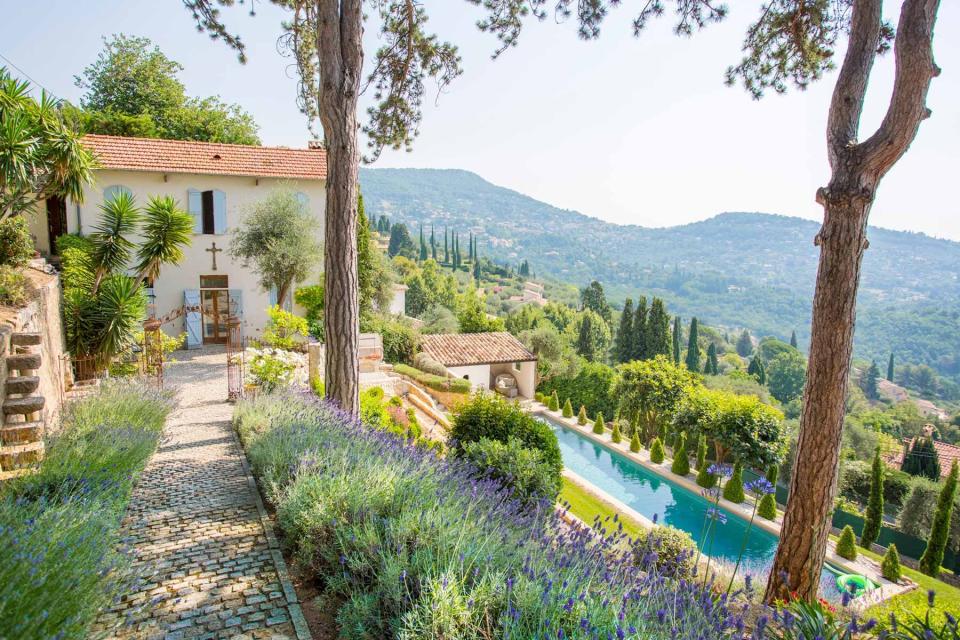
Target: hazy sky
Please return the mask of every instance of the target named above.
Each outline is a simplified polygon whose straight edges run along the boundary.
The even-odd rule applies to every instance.
[[[474,28],[480,11],[462,0],[426,0],[434,32],[460,45],[465,73],[441,96],[429,93],[421,134],[412,153],[387,152],[375,166],[462,168],[552,204],[616,222],[664,227],[703,219],[723,211],[764,211],[817,219],[822,215],[813,194],[828,178],[823,129],[834,76],[830,75],[807,91],[753,101],[742,89],[723,86],[723,70],[738,60],[745,27],[755,16],[760,2],[737,0],[728,20],[686,39],[672,36],[670,15],[659,21],[638,40],[630,35],[633,1],[611,11],[599,41],[578,41],[573,24],[529,23],[519,46],[495,61],[489,59],[497,41]],[[180,0],[1,0],[0,53],[60,98],[80,98],[72,78],[97,57],[102,36],[118,32],[149,37],[186,68],[181,77],[191,95],[219,94],[226,101],[239,103],[257,118],[264,144],[303,146],[310,135],[295,105],[295,72],[275,48],[282,12],[261,1],[252,19],[243,7],[223,12],[248,45],[250,61],[243,67],[225,46],[197,33]],[[933,82],[928,102],[934,116],[923,124],[913,147],[884,180],[871,219],[872,224],[960,240],[960,199],[953,190],[960,174],[960,1],[942,2],[935,38],[935,56],[944,73]],[[890,90],[893,57],[880,58],[872,78],[862,129],[869,134],[883,116]],[[885,12],[895,22],[900,2],[887,1]],[[371,28],[368,51],[378,44]]]

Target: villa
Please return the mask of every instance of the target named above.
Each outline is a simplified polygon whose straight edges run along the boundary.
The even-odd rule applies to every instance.
[[[186,332],[188,348],[227,341],[227,317],[239,316],[244,334],[254,336],[263,330],[268,318],[265,308],[276,303],[276,292],[261,289],[253,272],[228,256],[229,232],[241,222],[247,208],[279,185],[289,185],[319,222],[322,231],[325,206],[326,153],[318,144],[300,149],[94,135],[87,135],[82,142],[93,151],[99,164],[93,184],[86,186],[82,203],[49,197],[44,210],[29,218],[37,249],[45,256],[56,256],[56,239],[63,234],[91,234],[100,223],[100,206],[120,191],[131,194],[141,207],[153,196],[172,196],[194,219],[194,236],[181,265],[166,266],[148,289],[149,314],[162,319],[169,318],[163,330],[174,335]]]

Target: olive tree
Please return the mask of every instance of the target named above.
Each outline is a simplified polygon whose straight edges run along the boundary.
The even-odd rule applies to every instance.
[[[765,596],[767,602],[789,598],[793,592],[808,600],[816,599],[829,533],[829,518],[834,500],[861,264],[867,245],[867,221],[881,180],[909,148],[921,124],[932,113],[925,104],[929,86],[940,70],[934,62],[932,40],[940,0],[901,0],[897,30],[882,17],[883,0],[763,0],[759,17],[746,31],[743,60],[728,68],[725,80],[730,84],[740,83],[756,99],[769,90],[785,93],[790,85],[802,89],[835,67],[839,42],[845,37],[846,50],[839,68],[827,118],[827,154],[831,172],[830,181],[815,194],[824,211],[823,224],[813,241],[821,250],[813,304],[808,370],[791,495]],[[496,35],[500,43],[495,56],[516,45],[527,17],[545,19],[551,9],[561,19],[575,15],[582,39],[596,39],[610,9],[625,4],[618,0],[467,0],[491,11],[477,26]],[[885,116],[875,131],[861,136],[860,123],[875,58],[892,47],[894,52],[895,77]],[[685,35],[726,17],[728,7],[708,0],[674,0],[677,35]],[[651,20],[666,13],[667,0],[640,2],[631,24],[635,35],[640,35]]]

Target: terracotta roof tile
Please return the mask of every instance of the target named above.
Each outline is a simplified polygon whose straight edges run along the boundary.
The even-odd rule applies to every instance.
[[[952,462],[956,459],[960,464],[960,446],[953,445],[939,440],[933,441],[941,471],[941,478],[945,478],[950,473]],[[885,463],[899,469],[903,463],[904,453],[904,449],[884,456]],[[902,441],[907,449],[912,447],[914,439],[910,438],[906,438]]]
[[[479,364],[490,364],[536,360],[536,356],[525,348],[523,344],[512,335],[506,332],[491,332],[487,333],[423,335],[421,342],[421,350],[435,360],[446,366],[461,366]]]
[[[262,147],[246,145],[94,135],[86,135],[82,142],[92,150],[103,168],[168,173],[227,175],[299,179],[325,179],[327,174],[327,155],[323,149],[296,149],[281,147]]]

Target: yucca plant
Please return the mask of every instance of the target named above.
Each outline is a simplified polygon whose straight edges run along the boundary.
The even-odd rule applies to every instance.
[[[155,196],[150,198],[144,212],[144,221],[141,231],[144,238],[137,252],[138,261],[136,267],[138,284],[147,278],[156,279],[159,275],[161,266],[165,264],[175,265],[181,263],[184,257],[183,248],[190,244],[193,231],[193,221],[191,216],[179,208],[174,198],[170,196]]]
[[[96,296],[101,283],[107,274],[121,272],[128,265],[136,245],[128,237],[136,231],[141,215],[132,195],[121,191],[101,205],[101,222],[89,237],[94,246],[90,256],[94,270],[91,295]]]

